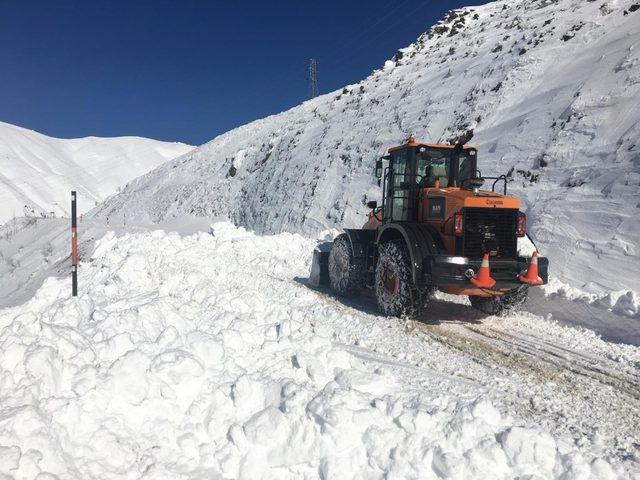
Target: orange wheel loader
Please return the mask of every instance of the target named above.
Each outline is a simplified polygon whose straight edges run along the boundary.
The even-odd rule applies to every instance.
[[[519,307],[527,298],[528,288],[546,283],[548,279],[548,260],[538,255],[535,247],[526,234],[526,217],[520,210],[520,200],[507,195],[507,178],[503,175],[499,177],[483,177],[478,169],[476,148],[460,144],[444,145],[417,142],[411,136],[405,144],[389,149],[388,154],[376,162],[376,175],[382,187],[382,206],[373,201],[366,203],[371,210],[362,229],[346,229],[330,243],[315,251],[311,280],[315,284],[328,284],[334,293],[340,296],[354,295],[365,288],[374,289],[379,309],[383,314],[394,316],[416,315],[428,305],[429,298],[436,289],[451,294],[468,296],[472,306],[486,314],[496,314]],[[491,191],[480,189],[490,180]],[[496,192],[496,187],[502,187],[502,192]]]

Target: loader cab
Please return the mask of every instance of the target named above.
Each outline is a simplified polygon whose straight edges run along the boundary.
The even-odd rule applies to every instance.
[[[470,179],[476,177],[477,165],[477,150],[469,147],[417,143],[412,138],[407,143],[401,146],[390,149],[388,155],[383,158],[389,161],[388,166],[383,173],[381,168],[377,168],[378,175],[383,177],[383,223],[392,222],[418,222],[419,199],[421,192],[424,188],[437,187],[460,187]]]

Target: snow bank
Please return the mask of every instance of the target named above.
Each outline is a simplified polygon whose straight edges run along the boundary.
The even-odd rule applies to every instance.
[[[90,261],[80,266],[80,297],[69,298],[69,281],[50,278],[30,301],[19,307],[0,310],[0,472],[10,478],[324,478],[506,478],[624,478],[624,465],[610,463],[497,409],[488,398],[485,387],[434,372],[413,378],[400,373],[416,366],[368,361],[366,346],[359,345],[359,355],[334,340],[344,321],[356,326],[368,315],[349,312],[291,280],[307,274],[314,241],[288,233],[264,238],[226,223],[213,225],[212,233],[182,237],[160,231],[116,237],[112,232],[98,242]]]
[[[587,292],[560,281],[556,278],[551,278],[549,284],[542,287],[547,296],[559,295],[568,300],[604,308],[620,316],[632,318],[640,318],[640,297],[634,290],[623,290],[611,291],[606,294],[602,295]]]

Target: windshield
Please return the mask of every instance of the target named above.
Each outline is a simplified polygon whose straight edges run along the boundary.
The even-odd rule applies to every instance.
[[[440,185],[444,187],[453,186],[453,181],[451,169],[451,158],[453,154],[452,149],[422,148],[417,152],[417,172],[421,187],[434,187],[436,179],[440,181]],[[459,157],[459,166],[457,178],[457,186],[462,185],[464,180],[474,177],[475,169],[475,150],[464,150]]]
[[[439,178],[441,185],[448,186],[448,179],[450,175],[450,171],[449,152],[436,149],[426,149],[422,152],[418,151],[417,160],[417,173],[422,176],[421,186],[426,187],[431,187],[435,185],[435,180]]]

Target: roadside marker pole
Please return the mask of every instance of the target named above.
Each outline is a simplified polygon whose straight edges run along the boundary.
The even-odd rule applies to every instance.
[[[77,264],[78,260],[77,245],[77,230],[76,207],[76,191],[71,191],[71,229],[72,251],[71,257],[72,263],[72,296],[77,296]]]

